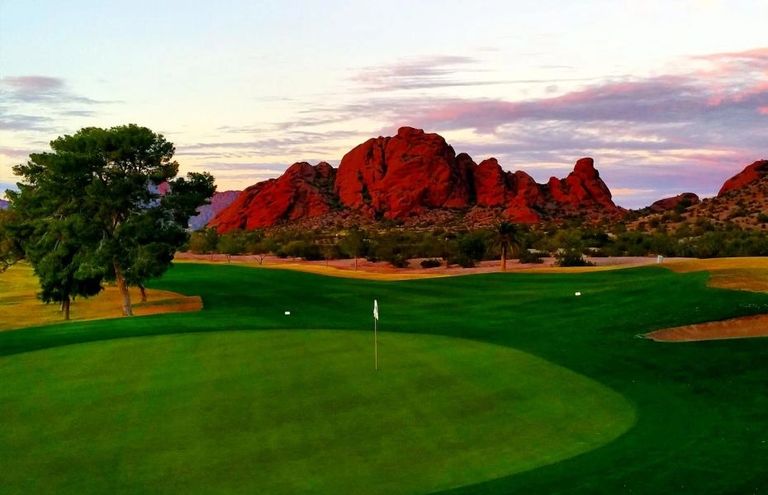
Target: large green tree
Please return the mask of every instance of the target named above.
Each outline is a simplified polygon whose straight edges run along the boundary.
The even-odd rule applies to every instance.
[[[146,279],[161,275],[170,265],[174,251],[187,240],[187,220],[214,193],[213,177],[206,173],[189,173],[186,178],[177,178],[179,164],[173,160],[174,146],[162,136],[146,128],[132,124],[105,129],[92,127],[82,129],[73,135],[66,135],[51,142],[51,152],[32,154],[28,162],[14,167],[14,173],[22,178],[18,192],[8,191],[12,210],[19,215],[18,230],[24,249],[41,281],[45,300],[45,280],[51,280],[52,293],[62,292],[62,299],[76,295],[92,295],[90,290],[80,290],[77,277],[114,280],[122,295],[123,315],[132,315],[132,305],[128,285],[142,286]],[[55,233],[62,232],[61,222],[70,227],[66,232],[71,252],[58,264],[42,263],[49,251],[63,244],[50,244]],[[71,280],[62,275],[72,272],[75,278]]]
[[[21,256],[21,248],[12,230],[15,216],[11,210],[0,209],[0,273],[6,270],[18,260]]]

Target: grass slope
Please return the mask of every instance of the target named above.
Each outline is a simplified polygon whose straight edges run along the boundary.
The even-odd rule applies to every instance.
[[[0,274],[0,331],[57,323],[61,322],[63,317],[58,304],[52,303],[43,305],[36,295],[40,290],[39,283],[30,264],[18,263]],[[138,316],[171,312],[198,311],[203,307],[198,296],[184,296],[172,292],[147,289],[148,301],[141,303],[139,288],[131,288],[131,296],[134,303],[134,314]],[[71,303],[71,320],[88,320],[117,317],[121,315],[122,296],[115,286],[107,286],[99,295],[89,298],[77,298]]]
[[[111,493],[115,491],[192,492],[233,492],[291,494],[300,492],[392,494],[419,493],[474,483],[561,460],[609,442],[633,424],[634,410],[620,395],[591,380],[543,360],[509,348],[447,337],[383,333],[380,342],[385,365],[378,373],[372,369],[371,332],[296,331],[222,332],[123,339],[61,347],[0,359],[0,404],[0,423],[13,426],[0,430],[0,483],[6,493]]]
[[[706,342],[676,345],[660,344],[634,337],[656,329],[768,311],[768,296],[706,287],[707,273],[676,274],[658,267],[583,274],[498,274],[386,283],[332,278],[286,271],[186,264],[172,269],[155,287],[190,294],[202,294],[206,310],[198,314],[161,315],[140,319],[71,324],[0,333],[0,356],[66,344],[126,336],[226,330],[309,328],[358,329],[370,327],[371,300],[378,297],[384,330],[456,336],[515,348],[538,356],[601,382],[625,396],[637,409],[637,423],[629,432],[604,447],[548,466],[459,489],[451,493],[753,493],[768,485],[768,475],[761,460],[768,458],[768,372],[768,339]],[[283,315],[284,309],[293,311],[289,319]]]

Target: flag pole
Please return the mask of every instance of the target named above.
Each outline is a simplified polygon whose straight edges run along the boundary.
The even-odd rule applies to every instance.
[[[373,313],[374,321],[374,356],[375,370],[378,371],[378,347],[377,330],[379,315],[378,307],[378,303],[376,299],[374,299]]]

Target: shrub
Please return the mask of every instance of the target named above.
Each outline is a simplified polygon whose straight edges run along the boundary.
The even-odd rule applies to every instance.
[[[525,263],[538,264],[543,262],[541,253],[537,251],[532,251],[525,249],[521,253],[519,259],[519,263]]]
[[[426,269],[440,267],[442,263],[441,262],[440,260],[435,258],[430,258],[432,259],[426,259],[421,261],[420,263],[421,267]]]
[[[322,253],[319,246],[310,242],[301,240],[297,240],[289,242],[280,249],[277,253],[279,257],[284,257],[286,256],[302,258],[306,260],[314,261],[323,259]]]
[[[396,254],[391,256],[386,260],[393,266],[397,268],[404,268],[408,267],[408,259],[404,255],[400,254]]]
[[[481,260],[486,252],[487,246],[484,238],[481,233],[470,233],[460,238],[459,243],[459,258],[465,258],[473,262],[470,266],[474,266],[474,261]]]
[[[594,264],[586,260],[580,251],[571,249],[564,249],[555,253],[556,264],[561,267],[589,266],[593,266]]]
[[[456,264],[457,264],[463,268],[471,268],[475,266],[475,260],[464,254],[460,253],[451,261]]]

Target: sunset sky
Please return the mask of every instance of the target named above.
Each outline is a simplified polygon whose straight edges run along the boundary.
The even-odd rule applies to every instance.
[[[506,170],[525,170],[541,183],[551,175],[565,176],[579,157],[591,155],[619,205],[638,208],[662,197],[686,191],[712,196],[724,180],[752,162],[768,156],[768,1],[706,0],[628,1],[360,1],[54,1],[0,0],[0,191],[14,185],[11,168],[32,152],[47,150],[49,140],[84,127],[137,123],[162,133],[175,144],[183,171],[209,170],[217,179],[219,190],[238,189],[279,174],[294,161],[337,163],[345,152],[371,136],[390,135],[405,124],[441,134],[459,152],[468,152],[477,162],[494,155]]]

